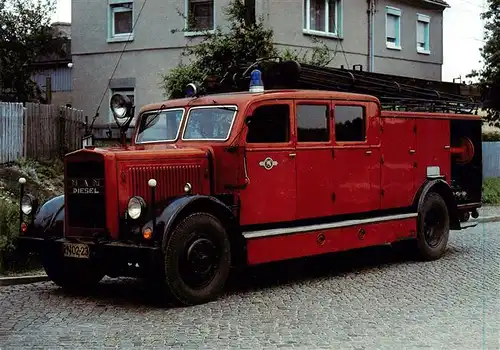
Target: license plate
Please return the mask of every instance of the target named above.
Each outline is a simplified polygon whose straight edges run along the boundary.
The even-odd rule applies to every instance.
[[[66,257],[79,258],[88,259],[90,254],[89,246],[85,244],[80,244],[67,243],[63,244],[63,255]]]

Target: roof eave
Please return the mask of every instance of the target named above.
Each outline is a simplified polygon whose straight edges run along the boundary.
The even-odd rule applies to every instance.
[[[424,2],[435,5],[445,8],[450,8],[451,6],[447,3],[444,1],[425,0],[423,0]]]

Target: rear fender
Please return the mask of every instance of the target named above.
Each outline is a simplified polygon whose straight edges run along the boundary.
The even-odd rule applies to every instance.
[[[423,206],[426,195],[430,192],[435,192],[441,195],[446,203],[449,212],[450,222],[450,228],[458,230],[461,228],[459,217],[458,208],[452,191],[448,183],[442,179],[434,179],[432,180],[427,180],[420,188],[415,197],[414,202],[414,206],[417,211],[420,212],[420,208]]]
[[[34,218],[33,223],[30,228],[33,236],[40,237],[56,236],[61,237],[63,236],[64,220],[64,194],[51,199],[43,204],[37,211]]]
[[[157,216],[153,239],[161,242],[163,252],[165,249],[171,232],[175,227],[178,222],[190,214],[196,212],[204,212],[209,213],[217,217],[228,231],[232,231],[236,226],[236,219],[230,208],[218,199],[213,197],[200,195],[192,195],[179,198],[168,204],[168,206]],[[142,228],[152,227],[152,220],[149,220]]]

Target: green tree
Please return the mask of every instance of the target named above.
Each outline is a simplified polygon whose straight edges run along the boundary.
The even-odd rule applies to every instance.
[[[247,8],[240,0],[232,0],[223,11],[229,24],[227,30],[217,27],[213,33],[205,32],[205,37],[199,44],[186,46],[182,54],[190,59],[190,63],[182,63],[162,76],[161,86],[164,92],[164,96],[168,98],[178,98],[184,96],[184,89],[187,84],[194,81],[200,82],[208,75],[222,76],[231,67],[237,67],[243,63],[265,58],[279,57],[285,59],[294,59],[300,62],[309,63],[323,66],[328,64],[332,59],[331,51],[324,43],[307,52],[287,49],[280,51],[273,44],[273,30],[264,25],[263,18],[259,18],[255,21],[247,21]],[[320,43],[319,39],[314,39],[314,43]]]
[[[36,84],[29,79],[32,73],[30,66],[37,58],[49,53],[56,51],[61,47],[59,38],[55,37],[50,24],[50,17],[54,10],[55,0],[0,0],[0,86],[3,92],[13,96],[15,100],[22,101],[35,97],[36,91]]]
[[[486,11],[481,14],[481,18],[485,21],[485,34],[484,38],[485,42],[484,46],[480,49],[483,62],[483,66],[480,70],[471,72],[467,77],[477,78],[479,85],[484,92],[494,87],[500,87],[500,0],[487,0],[488,6]],[[487,108],[487,117],[484,119],[492,125],[500,126],[500,107]]]

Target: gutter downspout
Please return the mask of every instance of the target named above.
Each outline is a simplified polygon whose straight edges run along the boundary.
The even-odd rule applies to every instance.
[[[368,71],[373,73],[374,69],[374,33],[375,25],[374,27],[375,0],[367,0],[368,6],[367,15],[368,13]]]

